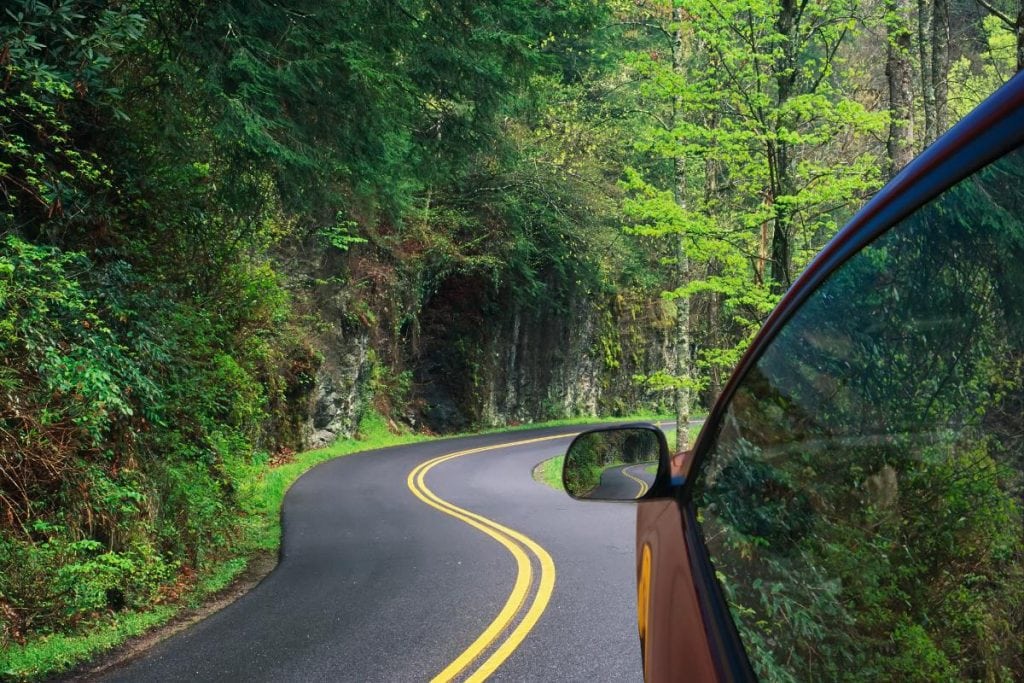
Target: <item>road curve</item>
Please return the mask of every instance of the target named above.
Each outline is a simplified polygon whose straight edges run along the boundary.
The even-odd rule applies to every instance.
[[[638,499],[646,493],[656,478],[645,469],[652,463],[635,463],[609,467],[602,473],[598,484],[587,496],[597,499],[620,500],[631,500]]]
[[[353,455],[318,465],[294,484],[284,501],[282,559],[277,569],[249,594],[194,627],[153,648],[145,657],[109,674],[104,680],[119,681],[299,681],[411,681],[453,677],[457,680],[641,680],[635,617],[634,507],[627,504],[578,502],[531,479],[531,470],[536,463],[562,453],[578,428],[565,427],[428,442]],[[469,661],[453,669],[460,657]]]

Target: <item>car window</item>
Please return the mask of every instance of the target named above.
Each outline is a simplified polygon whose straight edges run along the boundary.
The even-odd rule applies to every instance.
[[[742,380],[694,484],[694,502],[709,556],[752,665],[761,680],[1020,680],[1024,673],[1024,272],[1024,155],[1018,150],[949,189],[846,262],[811,295]]]

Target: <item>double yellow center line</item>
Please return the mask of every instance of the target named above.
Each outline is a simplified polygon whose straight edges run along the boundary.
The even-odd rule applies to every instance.
[[[625,476],[638,484],[640,488],[636,497],[639,498],[646,494],[649,488],[649,486],[646,481],[629,472],[629,467],[633,466],[622,467],[622,472]]]
[[[455,680],[476,661],[484,659],[472,672],[466,675],[465,681],[483,681],[507,659],[523,641],[545,610],[554,588],[556,572],[551,556],[537,543],[523,534],[480,515],[459,507],[437,496],[425,485],[425,476],[436,466],[461,457],[501,449],[575,437],[575,433],[524,440],[465,450],[443,455],[424,462],[411,471],[407,479],[407,485],[414,495],[426,504],[467,524],[494,539],[508,550],[516,562],[517,574],[511,593],[501,611],[475,641],[432,680],[438,682]],[[537,561],[538,575],[535,586],[533,560]],[[532,593],[532,601],[527,600]],[[498,641],[504,634],[504,640]]]

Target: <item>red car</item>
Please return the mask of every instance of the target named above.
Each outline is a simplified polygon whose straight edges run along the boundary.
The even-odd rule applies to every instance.
[[[587,432],[569,446],[563,479],[569,493],[582,499],[637,499],[638,617],[646,680],[1024,680],[1024,73],[1012,80],[897,175],[822,251],[773,312],[713,408],[693,449],[673,465],[663,434],[653,426],[635,425]]]

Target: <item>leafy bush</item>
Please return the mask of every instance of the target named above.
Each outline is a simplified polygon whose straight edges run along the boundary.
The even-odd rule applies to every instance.
[[[0,241],[0,461],[6,476],[0,482],[0,641],[9,642],[68,628],[116,610],[150,607],[170,582],[193,576],[233,553],[239,537],[239,483],[266,461],[259,448],[279,366],[291,351],[275,326],[286,316],[287,302],[275,273],[258,260],[240,260],[228,271],[232,287],[222,289],[220,297],[238,298],[229,316],[212,309],[214,301],[184,297],[170,286],[147,282],[123,259],[104,262],[9,235]]]

